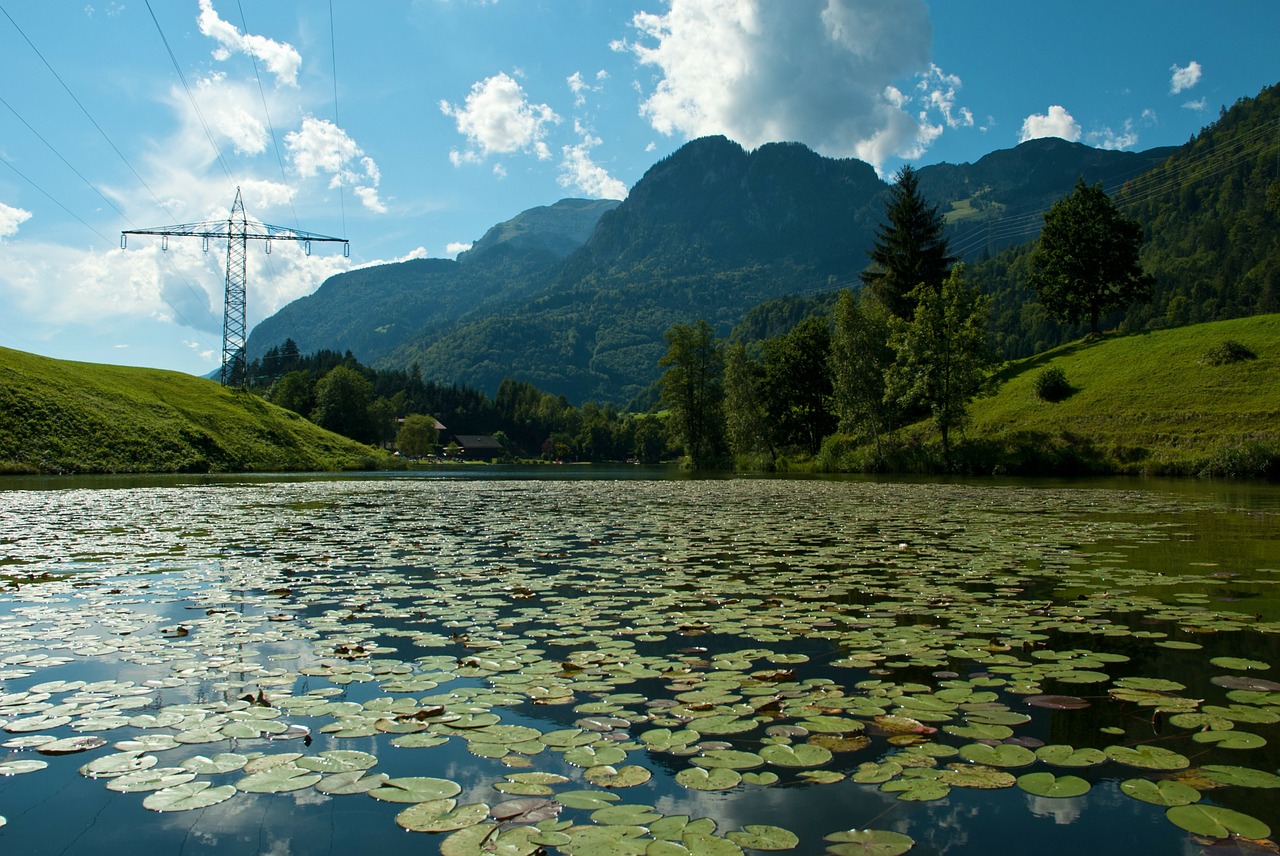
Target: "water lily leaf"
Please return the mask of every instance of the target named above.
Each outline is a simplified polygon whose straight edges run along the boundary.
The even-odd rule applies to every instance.
[[[1240,690],[1265,693],[1280,692],[1280,683],[1260,678],[1228,675],[1229,676],[1216,676],[1210,679],[1212,684],[1232,690]]]
[[[1017,787],[1035,796],[1050,798],[1069,798],[1081,796],[1090,790],[1090,784],[1082,778],[1070,775],[1058,776],[1050,772],[1033,772],[1017,777]]]
[[[1190,761],[1185,756],[1165,748],[1145,744],[1136,747],[1114,746],[1107,747],[1105,754],[1112,760],[1125,765],[1145,769],[1168,770],[1180,770],[1190,766]]]
[[[1037,758],[1051,765],[1063,767],[1086,767],[1101,764],[1107,760],[1106,754],[1101,750],[1089,747],[1083,748],[1078,748],[1062,744],[1050,744],[1034,750]]]
[[[430,833],[450,832],[478,825],[488,819],[490,807],[482,802],[455,806],[455,800],[447,799],[414,804],[397,814],[395,820],[398,825],[410,831]],[[439,810],[445,805],[449,807],[445,810]]]
[[[649,832],[653,839],[679,841],[685,833],[691,832],[706,835],[713,835],[716,830],[716,823],[713,819],[704,817],[695,819],[691,819],[688,815],[668,815],[647,824]]]
[[[702,735],[725,735],[743,733],[755,729],[758,724],[754,720],[744,719],[728,714],[717,714],[697,719],[693,724],[694,728]]]
[[[1192,738],[1195,742],[1213,744],[1223,749],[1252,749],[1265,746],[1267,741],[1259,735],[1247,732],[1232,730],[1225,731],[1201,731],[1193,733]]]
[[[1169,780],[1128,779],[1120,784],[1121,791],[1129,796],[1144,802],[1167,807],[1193,804],[1199,801],[1201,797],[1200,792],[1194,788],[1180,782]]]
[[[564,760],[571,765],[584,768],[588,767],[618,764],[626,759],[627,755],[625,751],[614,746],[576,746],[564,751]]]
[[[909,836],[891,831],[879,830],[849,830],[829,834],[823,839],[834,843],[827,848],[827,853],[837,856],[899,856],[906,853],[914,847],[915,841]]]
[[[1245,767],[1221,765],[1206,765],[1199,768],[1199,772],[1213,781],[1221,784],[1260,788],[1280,788],[1280,776],[1272,773]]]
[[[770,745],[762,747],[759,754],[767,763],[777,766],[796,768],[809,768],[821,766],[831,761],[833,756],[830,751],[822,747],[809,744],[798,744],[793,746],[781,745]]]
[[[643,852],[647,856],[742,856],[743,852],[741,847],[728,839],[695,832],[686,832],[679,841],[669,840],[661,840],[650,843]]]
[[[523,826],[502,830],[497,823],[482,823],[454,831],[440,842],[440,856],[533,856],[542,846],[532,840],[537,833],[533,827]]]
[[[431,748],[449,743],[448,737],[431,733],[412,733],[402,735],[391,740],[391,744],[399,748]]]
[[[44,743],[36,747],[38,753],[48,755],[61,755],[77,753],[99,748],[106,745],[108,741],[96,736],[82,736],[57,739]]]
[[[33,772],[44,769],[48,766],[48,762],[37,759],[12,759],[0,761],[0,776],[6,777]]]
[[[1087,700],[1075,696],[1057,695],[1034,695],[1023,699],[1028,705],[1054,710],[1075,710],[1087,708],[1091,703]]]
[[[674,777],[676,782],[686,788],[705,791],[729,790],[739,784],[742,780],[742,776],[735,770],[728,768],[713,768],[691,767],[679,771]]]
[[[804,770],[798,774],[798,777],[814,784],[833,784],[844,780],[847,778],[846,774],[829,770]]]
[[[1037,760],[1036,753],[1025,747],[1009,744],[992,745],[977,743],[962,746],[959,753],[964,759],[976,763],[994,767],[1010,768],[1028,766]]]
[[[748,849],[768,851],[778,851],[794,849],[799,843],[799,837],[789,830],[780,827],[769,825],[752,824],[744,826],[741,831],[732,831],[727,833],[726,837],[743,848]]]
[[[1225,656],[1211,658],[1210,663],[1221,668],[1236,670],[1266,670],[1270,668],[1269,664],[1265,662],[1249,659]]]
[[[564,831],[572,840],[558,848],[570,856],[634,856],[644,856],[647,847],[657,843],[647,840],[638,840],[648,832],[644,827],[615,825],[603,826],[576,825]]]
[[[1257,724],[1274,724],[1280,721],[1280,711],[1271,709],[1239,704],[1233,704],[1228,706],[1212,705],[1206,705],[1201,708],[1203,714],[1232,722],[1245,722]],[[1227,730],[1230,725],[1213,730]]]
[[[329,773],[335,773],[368,770],[378,762],[376,756],[365,752],[353,750],[330,750],[322,752],[315,756],[305,756],[296,760],[295,764],[300,768],[314,772]]]
[[[711,750],[691,759],[693,764],[705,768],[724,767],[739,770],[747,770],[761,767],[765,762],[761,755],[751,752],[736,750]]]
[[[662,813],[654,810],[652,806],[635,804],[623,804],[604,807],[592,812],[591,817],[592,822],[603,825],[644,826],[662,818]]]
[[[607,806],[611,803],[619,801],[621,797],[609,792],[580,790],[564,792],[557,795],[557,801],[567,808],[586,810],[593,810]]]
[[[1270,829],[1267,824],[1251,816],[1218,806],[1203,804],[1194,804],[1170,807],[1166,811],[1166,818],[1176,825],[1192,833],[1216,839],[1226,838],[1233,834],[1252,839],[1264,839],[1270,835]]]
[[[898,799],[904,801],[929,801],[941,799],[947,796],[951,789],[950,785],[940,779],[924,778],[902,778],[888,781],[880,785],[879,790],[886,793],[895,793]]]
[[[250,793],[279,793],[293,791],[311,787],[321,780],[321,774],[309,771],[291,764],[286,764],[245,776],[235,784],[238,790]]]
[[[153,755],[146,755],[139,752],[122,752],[96,758],[92,761],[82,766],[79,771],[81,775],[92,778],[107,778],[116,777],[127,773],[150,769],[158,763],[157,757]]]
[[[415,803],[456,797],[461,791],[461,786],[451,780],[429,777],[404,777],[388,779],[382,786],[369,791],[369,795],[379,800],[400,803]]]
[[[521,798],[498,803],[490,809],[490,816],[494,819],[506,824],[535,824],[558,816],[564,806],[555,800],[536,798]]]
[[[215,775],[232,772],[242,769],[249,760],[246,756],[235,753],[220,753],[210,757],[199,755],[186,759],[179,765],[183,768],[199,775]]]
[[[585,770],[584,777],[587,781],[600,787],[615,788],[623,788],[641,785],[649,781],[652,777],[652,773],[649,769],[636,765],[629,765],[617,768],[610,765],[602,765]]]
[[[847,734],[860,732],[864,730],[866,724],[857,720],[834,716],[825,715],[821,716],[813,716],[800,720],[797,724],[813,733],[834,734]]]
[[[939,780],[953,787],[980,789],[1001,789],[1013,786],[1017,780],[1011,773],[981,765],[954,765],[940,775]]]
[[[888,781],[901,773],[904,769],[901,765],[893,761],[883,762],[863,762],[851,776],[853,781],[864,784],[880,784]]]
[[[233,797],[237,789],[231,785],[213,786],[210,782],[194,781],[163,789],[150,794],[143,800],[143,807],[158,812],[169,812],[202,809],[222,802]]]
[[[316,783],[314,787],[318,792],[334,796],[345,795],[363,794],[383,785],[389,778],[385,773],[368,773],[362,770],[354,770],[334,774],[326,776]]]
[[[760,786],[767,786],[775,784],[781,779],[777,774],[770,771],[762,772],[748,772],[742,774],[742,780],[748,784]]]

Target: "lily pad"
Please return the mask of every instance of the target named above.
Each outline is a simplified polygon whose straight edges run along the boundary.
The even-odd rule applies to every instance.
[[[1262,736],[1249,732],[1232,730],[1224,731],[1200,731],[1193,734],[1192,738],[1195,742],[1213,744],[1222,749],[1233,749],[1242,750],[1259,748],[1266,745],[1267,741]]]
[[[371,797],[383,801],[399,803],[414,803],[451,798],[457,796],[462,790],[460,785],[451,780],[429,777],[403,777],[387,779],[381,786],[368,792]]]
[[[1223,784],[1257,788],[1280,788],[1280,775],[1250,768],[1236,766],[1218,765],[1206,765],[1199,768],[1200,773],[1213,781]]]
[[[1119,763],[1138,768],[1161,770],[1180,770],[1190,766],[1190,761],[1186,756],[1165,748],[1146,744],[1134,747],[1118,746],[1110,746],[1104,751],[1108,758]]]
[[[0,762],[0,777],[5,777],[23,774],[42,770],[48,767],[48,762],[37,759],[7,759]]]
[[[1050,744],[1037,748],[1035,752],[1037,758],[1051,765],[1063,767],[1083,767],[1094,766],[1105,762],[1108,758],[1103,751],[1092,747],[1078,748],[1062,744]]]
[[[1036,796],[1050,798],[1069,798],[1081,796],[1090,790],[1090,784],[1082,778],[1070,775],[1058,776],[1049,772],[1033,772],[1017,777],[1017,786],[1024,791]]]
[[[741,774],[731,768],[713,768],[691,767],[679,771],[674,777],[676,782],[686,788],[704,791],[728,790],[738,785],[742,780]]]
[[[1271,834],[1269,826],[1256,818],[1219,806],[1204,804],[1193,804],[1171,807],[1166,810],[1166,816],[1172,823],[1192,833],[1216,839],[1226,838],[1233,834],[1252,839],[1265,839]]]
[[[906,853],[914,847],[915,841],[909,836],[891,831],[879,830],[849,830],[830,834],[824,837],[824,841],[833,842],[826,852],[838,856],[899,856]]]
[[[590,768],[584,772],[584,777],[587,781],[600,787],[615,788],[623,788],[641,785],[649,781],[652,777],[652,773],[649,769],[636,765],[628,765],[616,768],[609,764]]]
[[[361,770],[356,770],[327,775],[316,783],[314,787],[318,792],[335,796],[346,795],[363,794],[383,785],[389,778],[385,773],[371,773]]]
[[[775,744],[762,747],[759,754],[764,761],[775,766],[794,768],[809,768],[818,767],[830,762],[833,756],[830,750],[811,744],[799,744],[792,746]]]
[[[244,792],[265,794],[289,792],[311,787],[321,781],[322,775],[296,766],[292,764],[286,764],[245,776],[236,783],[237,789]]]
[[[976,763],[994,767],[1010,768],[1028,766],[1037,760],[1036,753],[1026,747],[1010,744],[1001,744],[993,745],[976,743],[962,746],[959,753],[964,759]]]
[[[150,794],[143,800],[143,807],[158,812],[170,812],[203,809],[231,798],[236,792],[236,788],[231,785],[213,786],[210,782],[195,781],[160,790]]]
[[[1193,804],[1199,801],[1201,796],[1198,790],[1180,782],[1169,780],[1130,779],[1120,783],[1120,789],[1129,796],[1144,802],[1167,807]]]

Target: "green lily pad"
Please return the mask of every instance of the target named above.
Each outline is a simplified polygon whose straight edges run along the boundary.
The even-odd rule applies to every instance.
[[[1193,804],[1199,801],[1201,796],[1199,791],[1183,783],[1170,780],[1129,779],[1120,784],[1120,789],[1129,796],[1144,802],[1167,807]]]
[[[735,770],[728,768],[713,768],[691,767],[679,771],[674,777],[676,782],[686,788],[696,790],[709,791],[728,790],[739,784],[742,780],[742,776]]]
[[[559,803],[568,808],[584,810],[593,810],[604,807],[621,799],[618,795],[605,791],[596,791],[580,790],[559,793],[556,798]]]
[[[387,779],[381,786],[368,792],[371,797],[383,801],[399,803],[415,803],[452,798],[461,793],[461,786],[451,780],[429,777],[404,777]]]
[[[585,771],[584,777],[587,781],[600,787],[615,788],[625,788],[641,785],[649,781],[652,777],[652,773],[649,769],[636,765],[628,765],[616,768],[609,764],[590,768]]]
[[[906,853],[914,847],[915,841],[909,836],[891,831],[879,830],[849,830],[830,834],[824,837],[824,841],[833,842],[826,852],[838,856],[899,856]]]
[[[235,784],[238,790],[250,793],[282,793],[311,787],[321,781],[322,775],[296,766],[292,764],[277,766],[261,772],[248,774]]]
[[[249,760],[246,756],[235,753],[220,753],[210,757],[198,755],[185,760],[179,765],[183,768],[199,775],[215,775],[232,772],[242,769]]]
[[[398,825],[410,831],[432,833],[449,832],[477,825],[485,821],[489,815],[489,806],[482,803],[474,803],[458,806],[453,798],[421,802],[410,806],[397,814],[395,820]]]
[[[940,779],[928,778],[901,778],[888,781],[880,785],[879,790],[883,792],[896,794],[898,800],[907,801],[931,801],[941,799],[948,795],[951,789],[950,785]]]
[[[575,746],[565,751],[563,756],[565,761],[572,765],[583,768],[617,764],[627,759],[627,752],[614,746]]]
[[[759,754],[764,761],[775,766],[794,768],[811,768],[821,766],[830,762],[833,756],[830,750],[815,745],[802,743],[793,746],[783,745],[770,745],[762,747]]]
[[[1218,765],[1206,765],[1198,769],[1202,774],[1213,781],[1223,784],[1259,788],[1280,788],[1280,775],[1250,768],[1236,766]]]
[[[1190,765],[1190,761],[1183,755],[1165,748],[1145,744],[1136,747],[1110,746],[1105,751],[1108,758],[1119,763],[1138,768],[1162,770],[1177,770],[1184,769]]]
[[[1078,748],[1063,744],[1049,744],[1034,750],[1038,759],[1052,765],[1063,767],[1086,767],[1101,764],[1107,760],[1106,754],[1101,750],[1089,747],[1083,748]]]
[[[11,759],[0,761],[0,777],[5,777],[23,774],[42,770],[48,767],[48,762],[37,759]]]
[[[739,770],[747,770],[757,768],[763,765],[765,761],[761,755],[751,752],[736,750],[711,750],[691,759],[693,764],[705,768],[722,767]]]
[[[1016,780],[1014,776],[1007,772],[982,765],[952,765],[949,769],[943,772],[939,780],[953,787],[980,789],[1000,789],[1014,786]]]
[[[753,824],[744,826],[741,831],[732,831],[727,833],[726,837],[743,848],[747,849],[767,851],[781,851],[793,849],[799,844],[799,837],[789,830],[777,826]]]
[[[780,777],[776,773],[769,771],[761,772],[747,772],[742,774],[742,781],[748,784],[760,786],[767,786],[775,784],[780,781]]]
[[[213,786],[210,782],[197,781],[182,784],[157,791],[148,795],[142,803],[145,808],[159,812],[171,812],[201,809],[220,803],[234,796],[236,789],[233,785]]]
[[[1081,796],[1090,790],[1090,784],[1082,778],[1070,775],[1058,776],[1049,772],[1033,772],[1017,777],[1017,787],[1033,795],[1048,798],[1068,798]]]
[[[58,755],[73,754],[91,750],[107,745],[107,741],[99,737],[93,736],[82,736],[57,739],[43,743],[35,748],[38,753],[48,755]]]
[[[376,756],[365,752],[353,750],[331,750],[320,753],[316,756],[305,756],[295,761],[296,766],[309,771],[324,773],[337,773],[368,770],[378,762]]]
[[[962,746],[959,753],[964,759],[976,763],[994,767],[1010,768],[1028,766],[1037,760],[1036,753],[1025,747],[1012,744],[1001,744],[993,745],[976,743]]]
[[[1266,670],[1270,668],[1269,664],[1264,662],[1250,659],[1226,656],[1212,657],[1210,663],[1221,668],[1244,671],[1245,670]]]
[[[591,815],[592,822],[603,825],[644,826],[662,818],[663,814],[654,810],[652,806],[636,804],[621,804],[608,806],[595,810]]]
[[[1201,731],[1193,733],[1192,738],[1195,742],[1213,744],[1222,749],[1235,749],[1242,750],[1259,748],[1266,745],[1267,740],[1259,735],[1247,732],[1232,730],[1225,731]]]
[[[1267,824],[1251,816],[1218,806],[1203,804],[1194,804],[1170,807],[1166,811],[1166,818],[1176,825],[1192,833],[1216,839],[1226,838],[1233,834],[1252,839],[1263,839],[1269,837],[1270,829]]]

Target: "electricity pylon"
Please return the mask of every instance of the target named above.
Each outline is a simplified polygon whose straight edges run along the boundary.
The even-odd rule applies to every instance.
[[[308,256],[312,242],[331,242],[344,244],[344,256],[349,256],[349,243],[347,239],[328,236],[268,224],[250,223],[246,217],[239,187],[228,220],[213,221],[121,231],[121,249],[126,248],[128,235],[145,235],[162,236],[162,249],[167,250],[168,237],[198,237],[204,240],[204,250],[208,252],[210,239],[227,239],[221,378],[222,386],[247,386],[246,333],[246,276],[247,244],[250,239],[266,241],[266,251],[270,253],[271,242],[276,240],[301,242]]]

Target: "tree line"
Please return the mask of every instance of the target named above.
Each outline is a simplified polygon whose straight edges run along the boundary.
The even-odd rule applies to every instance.
[[[786,332],[751,343],[719,341],[706,321],[672,326],[667,334],[660,393],[674,439],[693,468],[773,469],[789,456],[823,457],[830,469],[894,469],[895,440],[901,427],[927,418],[938,434],[941,468],[952,470],[955,432],[964,425],[972,399],[988,390],[997,361],[987,330],[992,301],[969,281],[949,250],[940,213],[922,198],[914,171],[908,165],[897,174],[858,294],[844,289],[830,312],[806,317]],[[1081,182],[1045,214],[1042,236],[1029,258],[1029,280],[1046,310],[1063,323],[1089,322],[1095,334],[1102,314],[1148,298],[1153,284],[1137,263],[1142,229],[1117,210],[1101,186]]]

